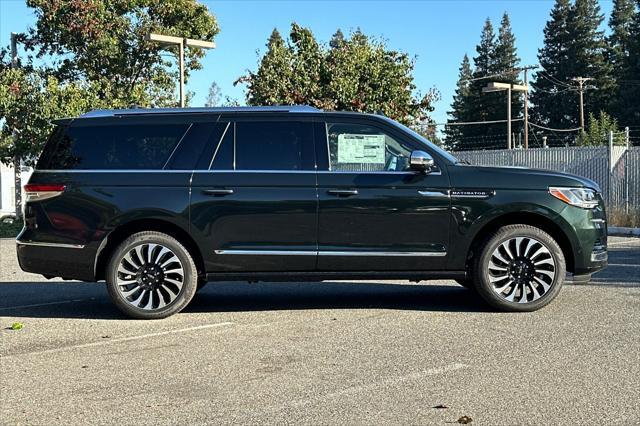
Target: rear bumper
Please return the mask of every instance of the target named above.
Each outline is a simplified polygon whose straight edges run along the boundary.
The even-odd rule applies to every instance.
[[[95,250],[86,246],[82,245],[42,242],[27,240],[23,240],[19,237],[16,241],[17,258],[21,269],[26,272],[44,275],[47,277],[61,277],[65,279],[75,279],[85,281],[95,281],[94,270]]]

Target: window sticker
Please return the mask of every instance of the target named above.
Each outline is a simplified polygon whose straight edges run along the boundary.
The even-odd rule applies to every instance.
[[[338,134],[338,163],[384,164],[385,164],[385,135],[379,135],[345,134]]]

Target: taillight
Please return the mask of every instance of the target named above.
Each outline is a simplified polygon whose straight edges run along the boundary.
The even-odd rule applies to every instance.
[[[24,186],[26,197],[26,201],[29,202],[35,201],[39,201],[55,197],[61,195],[65,190],[65,185],[57,184],[28,184]]]

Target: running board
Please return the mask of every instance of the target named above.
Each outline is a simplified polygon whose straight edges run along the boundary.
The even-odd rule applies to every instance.
[[[467,276],[465,271],[387,271],[381,272],[377,271],[363,272],[339,271],[321,272],[315,271],[313,272],[244,272],[240,273],[232,272],[225,272],[207,273],[206,277],[208,281],[247,281],[256,282],[260,281],[269,282],[309,281],[339,280],[364,280],[369,279],[392,280],[404,280],[415,281],[445,279],[463,279]]]

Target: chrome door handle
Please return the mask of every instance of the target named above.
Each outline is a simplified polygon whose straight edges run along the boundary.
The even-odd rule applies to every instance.
[[[358,191],[354,189],[352,190],[347,190],[331,189],[327,191],[328,194],[338,196],[353,196],[358,194]]]
[[[207,195],[220,196],[224,196],[233,194],[235,192],[231,189],[207,189],[202,191],[203,194]]]

